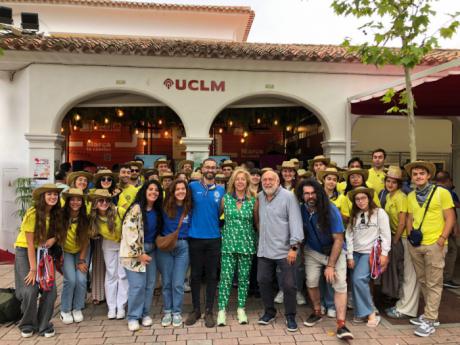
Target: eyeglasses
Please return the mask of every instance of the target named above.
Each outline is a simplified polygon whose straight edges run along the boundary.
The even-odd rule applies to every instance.
[[[137,169],[130,169],[131,172],[138,172],[141,170]]]
[[[306,196],[311,196],[316,195],[316,192],[304,192],[303,195]]]
[[[111,182],[113,181],[112,177],[102,177],[101,180],[101,182]]]

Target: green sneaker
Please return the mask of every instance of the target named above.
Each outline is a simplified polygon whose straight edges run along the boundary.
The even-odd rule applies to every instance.
[[[248,319],[244,308],[238,308],[237,311],[237,316],[239,324],[246,324],[248,323]]]
[[[218,312],[217,321],[217,325],[220,326],[225,326],[226,324],[226,312],[225,310],[221,310]]]

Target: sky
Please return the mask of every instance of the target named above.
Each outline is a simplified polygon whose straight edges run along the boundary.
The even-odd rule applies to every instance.
[[[185,4],[210,5],[249,6],[255,11],[256,15],[248,40],[250,42],[321,44],[341,44],[345,37],[352,37],[352,42],[359,43],[371,40],[371,35],[364,36],[357,28],[361,25],[356,19],[337,16],[330,7],[331,0],[179,0],[167,0],[153,1],[148,2],[174,3]],[[434,2],[433,8],[438,12],[432,21],[431,33],[436,31],[449,20],[447,13],[460,12],[460,0],[440,0]],[[441,40],[439,45],[443,48],[460,49],[460,34],[458,33],[450,40]],[[397,46],[397,42],[393,42],[392,46]]]

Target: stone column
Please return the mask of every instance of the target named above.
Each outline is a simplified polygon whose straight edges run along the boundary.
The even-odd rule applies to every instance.
[[[451,119],[453,125],[452,130],[452,175],[455,186],[460,186],[460,118],[456,117]],[[457,192],[458,194],[458,187]]]
[[[186,137],[181,139],[186,148],[186,159],[194,161],[194,166],[197,167],[201,164],[203,160],[209,156],[209,147],[213,139],[208,137]]]
[[[328,157],[333,161],[336,162],[339,167],[345,166],[347,162],[346,151],[346,140],[327,140],[321,142],[323,150],[323,154]]]
[[[46,168],[46,177],[41,181],[50,183],[54,182],[54,173],[58,168],[61,161],[63,145],[65,139],[63,135],[48,133],[44,134],[40,133],[26,133],[25,137],[29,144],[29,176],[34,177],[34,173],[36,173],[40,170],[43,172]],[[47,161],[49,163],[40,165],[43,169],[37,169],[37,165]]]

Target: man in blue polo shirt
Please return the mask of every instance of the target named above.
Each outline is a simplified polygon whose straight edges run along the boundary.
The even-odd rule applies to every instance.
[[[322,319],[321,310],[319,285],[320,275],[324,274],[327,283],[332,285],[334,292],[334,300],[337,316],[337,337],[341,339],[353,339],[353,335],[345,325],[347,298],[347,291],[346,274],[347,270],[345,253],[343,249],[344,243],[344,229],[340,213],[336,206],[331,203],[322,186],[317,182],[311,179],[302,182],[297,188],[296,193],[300,204],[306,242],[304,251],[308,292],[313,305],[313,312],[304,323],[307,327],[312,327]]]
[[[191,286],[193,310],[189,315],[185,323],[187,325],[193,325],[201,317],[200,300],[200,295],[202,276],[204,270],[206,279],[205,323],[206,327],[215,327],[215,319],[213,313],[213,307],[218,281],[218,265],[220,260],[221,244],[221,235],[219,227],[219,221],[221,200],[225,193],[224,187],[215,185],[215,176],[217,168],[217,162],[209,158],[203,161],[202,170],[203,178],[199,181],[191,182],[189,186],[191,191],[193,207],[192,208],[192,218],[191,227],[189,231],[189,249],[191,269]]]

